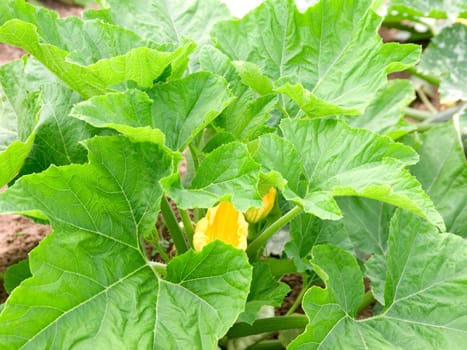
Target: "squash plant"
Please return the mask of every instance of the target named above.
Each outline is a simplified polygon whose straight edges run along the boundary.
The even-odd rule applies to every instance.
[[[219,1],[107,0],[78,18],[59,19],[54,12],[30,5],[23,0],[7,0],[0,3],[0,41],[23,48],[31,55],[0,67],[0,182],[10,187],[0,195],[0,212],[21,214],[49,223],[54,230],[30,254],[29,260],[11,268],[5,276],[10,295],[0,313],[0,348],[5,349],[213,349],[220,348],[359,349],[461,349],[467,340],[466,301],[467,272],[466,217],[466,173],[464,152],[454,123],[410,125],[402,119],[403,110],[414,94],[409,81],[387,81],[388,73],[416,68],[422,48],[413,44],[383,43],[377,33],[383,19],[376,13],[380,0],[322,0],[301,13],[292,0],[268,0],[241,19],[232,19],[226,7]],[[279,306],[290,288],[277,280],[285,273],[300,273],[305,286],[288,315],[260,318],[268,306]],[[284,226],[290,235],[279,258],[266,258],[265,245]],[[177,252],[169,252],[154,224],[161,212]],[[363,319],[358,315],[371,304],[374,314]],[[154,262],[146,251],[148,244],[159,254]],[[279,331],[279,338],[272,340],[261,334]],[[306,315],[292,314],[300,303]],[[457,76],[452,73],[446,87],[456,83]],[[183,161],[188,169],[181,175],[179,168]],[[430,66],[428,53],[421,63]],[[442,80],[442,70],[432,70]]]

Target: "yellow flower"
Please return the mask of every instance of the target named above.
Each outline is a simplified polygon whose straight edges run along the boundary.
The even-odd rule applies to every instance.
[[[234,208],[234,206],[229,202],[221,202],[220,204],[213,208],[208,209],[207,215],[196,224],[195,232],[193,238],[193,246],[196,251],[201,251],[204,246],[215,240],[220,240],[233,246],[239,249],[246,250],[247,246],[248,224],[245,220],[243,214]]]
[[[256,223],[262,220],[269,214],[273,207],[275,202],[276,191],[274,187],[271,187],[266,195],[263,196],[262,208],[256,209],[249,209],[245,214],[247,221],[251,223]]]

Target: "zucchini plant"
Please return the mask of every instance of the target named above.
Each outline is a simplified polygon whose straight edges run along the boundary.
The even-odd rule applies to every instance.
[[[108,0],[76,17],[59,19],[56,13],[20,0],[5,0],[0,3],[0,41],[23,48],[29,55],[0,67],[0,185],[10,185],[0,196],[0,213],[18,213],[51,225],[53,231],[31,252],[28,260],[10,268],[5,277],[10,295],[0,313],[0,348],[5,349],[219,349],[319,349],[461,349],[467,340],[466,302],[467,266],[466,168],[458,121],[409,123],[402,117],[415,92],[409,80],[387,80],[389,73],[409,70],[439,85],[443,97],[465,101],[465,24],[455,24],[435,38],[419,62],[422,50],[418,44],[383,43],[377,32],[383,20],[377,13],[381,0],[322,0],[300,12],[292,0],[268,0],[240,19],[232,18],[226,6],[216,0]],[[290,287],[278,280],[286,273],[300,274],[304,287],[286,315],[273,316],[270,306],[280,306]],[[265,246],[282,229],[287,238],[277,257],[270,257]],[[155,229],[159,214],[169,230],[168,236]],[[459,42],[451,43],[452,35],[459,35]],[[439,51],[445,39],[449,49]],[[300,304],[305,314],[294,313]]]

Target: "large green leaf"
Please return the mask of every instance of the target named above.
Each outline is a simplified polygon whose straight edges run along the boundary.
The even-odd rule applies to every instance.
[[[409,80],[392,80],[385,86],[379,90],[362,115],[358,116],[345,117],[344,120],[350,125],[354,127],[365,128],[386,136],[396,139],[406,134],[415,128],[415,125],[410,124],[403,119],[404,109],[415,99],[415,95],[413,86]]]
[[[55,12],[41,8],[35,8],[22,0],[8,0],[0,4],[0,41],[22,48],[34,56],[57,76],[85,98],[104,93],[113,85],[131,80],[144,87],[151,87],[155,79],[161,75],[169,64],[179,64],[179,61],[186,61],[186,57],[194,49],[192,41],[185,44],[173,52],[163,51],[155,43],[142,39],[131,31],[99,21],[83,21],[76,17],[70,17],[63,19],[58,19]]]
[[[278,91],[290,97],[310,116],[317,116],[339,114],[359,114],[364,110],[379,88],[385,84],[387,73],[405,68],[416,63],[421,49],[415,45],[383,44],[376,32],[382,20],[373,10],[373,1],[339,0],[323,0],[303,13],[298,11],[293,0],[268,0],[240,20],[221,22],[215,25],[212,33],[219,48],[233,60],[247,61],[258,65],[266,76],[277,82]]]
[[[422,147],[417,151],[420,155],[420,161],[412,167],[411,171],[415,175],[432,199],[436,207],[442,215],[446,224],[447,231],[458,234],[467,237],[467,170],[466,161],[463,148],[458,135],[452,123],[447,124],[434,128],[421,135]]]
[[[455,24],[446,28],[430,42],[422,57],[420,64],[418,67],[422,72],[434,74],[441,79],[440,90],[443,100],[454,102],[459,99],[467,100],[467,92],[465,88],[467,85],[467,61],[466,57],[467,45],[467,26],[462,24]]]
[[[268,142],[261,142],[265,137],[260,138],[259,155],[271,155],[266,157],[254,156],[267,170],[277,170],[289,183],[284,192],[285,197],[303,206],[305,211],[322,219],[335,220],[343,216],[333,196],[359,196],[379,200],[411,211],[430,220],[441,228],[444,228],[443,220],[418,182],[404,167],[417,161],[418,157],[413,149],[363,129],[352,129],[342,121],[319,119],[284,119],[280,125],[286,141],[271,138]],[[306,183],[295,185],[298,181],[297,174],[301,165]],[[291,162],[297,163],[292,167]]]
[[[245,253],[219,242],[209,245],[200,253],[189,252],[174,259],[168,266],[166,279],[162,279],[153,271],[144,254],[139,238],[154,228],[162,191],[159,184],[161,178],[173,172],[173,158],[164,150],[154,143],[131,143],[126,137],[95,137],[86,143],[89,150],[90,164],[52,167],[40,174],[25,176],[0,196],[0,212],[18,212],[49,219],[54,230],[30,255],[31,278],[23,282],[10,296],[0,317],[0,345],[6,349],[59,349],[76,347],[91,348],[192,348],[215,349],[218,340],[230,327],[243,309],[248,293],[252,272]]]
[[[103,96],[98,96],[81,103],[74,108],[72,115],[97,127],[106,128],[113,128],[129,136],[136,137],[140,136],[161,142],[164,138],[168,147],[175,150],[183,150],[193,139],[202,130],[218,116],[231,100],[226,82],[222,78],[207,72],[201,72],[190,75],[184,79],[172,81],[166,84],[157,85],[147,94],[139,90],[132,90],[122,93],[114,93]]]
[[[42,104],[41,94],[37,91],[33,92],[29,91],[26,87],[27,83],[24,78],[23,70],[24,66],[24,61],[16,61],[0,67],[0,174],[0,186],[3,186],[15,177],[23,165],[25,160],[30,152],[34,143],[36,128],[41,110]]]
[[[196,207],[207,208],[211,207],[220,200],[231,200],[237,209],[241,211],[245,211],[251,207],[261,207],[262,202],[257,190],[260,172],[260,166],[251,157],[245,145],[237,142],[233,142],[219,147],[208,155],[200,165],[193,180],[190,188],[186,189],[182,187],[179,181],[179,176],[175,175],[163,181],[163,187],[173,199],[179,207],[186,209]]]
[[[193,0],[189,1],[177,0],[105,0],[109,7],[106,11],[104,19],[109,20],[113,23],[124,27],[130,29],[144,38],[150,39],[159,43],[179,43],[183,42],[183,37],[189,37],[197,42],[200,46],[207,43],[212,26],[218,21],[231,18],[228,8],[220,0]],[[91,11],[84,15],[88,17],[98,16],[99,12]]]
[[[466,15],[467,9],[467,5],[464,0],[409,0],[391,0],[388,9],[389,12],[397,11],[404,14],[408,14],[412,16],[421,17],[444,18],[453,18],[457,17],[463,13]]]
[[[462,349],[467,336],[465,315],[467,308],[464,291],[467,280],[467,244],[461,238],[451,234],[430,233],[422,219],[409,214],[394,217],[390,235],[385,293],[386,306],[382,314],[363,320],[356,320],[351,312],[356,308],[349,308],[349,300],[361,300],[364,291],[356,280],[362,281],[363,276],[357,263],[351,255],[337,247],[318,246],[313,249],[314,263],[319,273],[330,280],[326,282],[327,288],[313,287],[305,295],[303,307],[310,321],[305,332],[290,345],[289,349],[355,349],[359,348],[378,349]],[[346,273],[342,272],[343,266],[342,261],[346,261]]]

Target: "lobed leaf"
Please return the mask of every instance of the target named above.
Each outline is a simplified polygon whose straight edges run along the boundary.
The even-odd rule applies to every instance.
[[[416,127],[410,124],[403,119],[404,112],[404,108],[408,106],[415,98],[414,89],[412,83],[408,80],[390,80],[388,84],[379,90],[374,98],[370,103],[363,114],[359,116],[352,116],[343,118],[350,126],[361,128],[365,128],[377,133],[388,136],[394,139],[397,139],[406,134]]]
[[[276,1],[268,0],[241,19],[222,22],[215,25],[212,33],[218,48],[233,60],[250,62],[260,67],[263,73],[278,84],[277,91],[291,98],[310,116],[318,116],[340,114],[361,114],[380,87],[386,83],[386,74],[398,70],[402,70],[416,63],[420,54],[420,48],[414,45],[402,45],[394,43],[383,44],[376,32],[382,20],[373,10],[373,1],[338,0],[340,1],[322,0],[304,13],[298,11],[293,0],[284,0]],[[272,28],[267,32],[263,28]]]
[[[200,72],[189,75],[185,78],[158,85],[146,93],[139,90],[130,90],[126,92],[109,94],[92,98],[79,104],[73,109],[72,116],[85,121],[97,127],[104,128],[112,128],[128,136],[139,139],[146,139],[158,143],[165,143],[170,149],[183,151],[199,132],[200,132],[218,116],[230,102],[231,98],[226,83],[222,78],[207,72]]]
[[[219,242],[209,245],[200,253],[189,252],[172,260],[165,281],[154,273],[144,255],[140,240],[141,235],[153,230],[162,193],[159,180],[173,172],[173,158],[163,149],[154,143],[133,143],[123,137],[96,137],[87,142],[90,164],[52,167],[42,173],[23,177],[11,188],[0,195],[0,212],[18,212],[49,219],[54,230],[30,255],[31,278],[24,281],[10,296],[0,316],[0,344],[2,348],[20,348],[24,349],[81,347],[156,348],[197,347],[215,350],[218,340],[228,329],[242,311],[247,298],[251,275],[251,268],[244,253]]]
[[[76,17],[70,17],[63,19],[58,19],[55,12],[41,8],[36,8],[21,0],[9,0],[0,4],[0,41],[12,45],[20,47],[31,54],[74,90],[86,98],[107,92],[112,85],[132,80],[143,87],[151,87],[154,80],[160,76],[168,66],[172,64],[176,65],[183,61],[194,48],[194,43],[185,41],[182,46],[172,52],[164,51],[154,43],[141,38],[131,31],[100,21],[83,21]]]
[[[175,43],[180,44],[184,42],[184,38],[188,37],[194,40],[200,47],[209,43],[209,33],[215,23],[222,20],[231,18],[228,8],[218,0],[197,0],[191,1],[175,0],[107,0],[106,2],[109,7],[103,10],[93,11],[88,11],[84,13],[85,18],[100,18],[111,23],[130,29],[143,38],[152,40],[158,43]]]
[[[238,142],[233,142],[221,146],[212,152],[208,154],[204,160],[200,165],[192,182],[191,187],[186,189],[181,186],[178,174],[162,181],[163,188],[176,203],[180,207],[185,209],[197,207],[206,208],[213,207],[218,201],[225,200],[229,200],[233,203],[237,210],[245,211],[251,207],[261,207],[262,200],[257,191],[257,186],[260,174],[260,166],[251,157],[245,145]]]
[[[464,241],[455,235],[431,233],[424,221],[412,215],[398,213],[393,220],[387,256],[387,267],[385,296],[386,304],[383,313],[367,319],[356,320],[350,311],[348,301],[363,298],[363,289],[357,279],[362,281],[363,276],[357,263],[351,255],[339,248],[330,246],[318,246],[313,249],[314,261],[318,272],[327,277],[326,288],[312,287],[305,295],[303,307],[310,321],[304,333],[290,344],[289,349],[346,349],[350,348],[391,349],[434,349],[438,348],[461,349],[467,333],[464,314],[467,307],[463,293],[467,279],[467,266],[465,258],[467,246]],[[348,261],[344,266],[349,270],[343,275],[341,261]]]
[[[342,122],[334,120],[287,119],[282,121],[281,128],[287,142],[271,139],[272,142],[260,142],[259,154],[270,154],[275,156],[266,159],[264,165],[266,169],[278,171],[293,186],[288,186],[283,193],[286,199],[297,202],[307,212],[323,219],[334,220],[341,218],[342,214],[334,198],[338,196],[359,196],[379,200],[411,211],[427,219],[443,229],[444,222],[429,198],[423,191],[418,181],[405,170],[404,166],[415,163],[418,159],[417,154],[409,147],[396,143],[389,139],[362,129],[352,129]],[[296,162],[295,158],[289,158],[293,154],[297,154],[307,183],[297,184],[298,165],[292,166],[286,162]],[[297,169],[291,174],[289,169]]]

